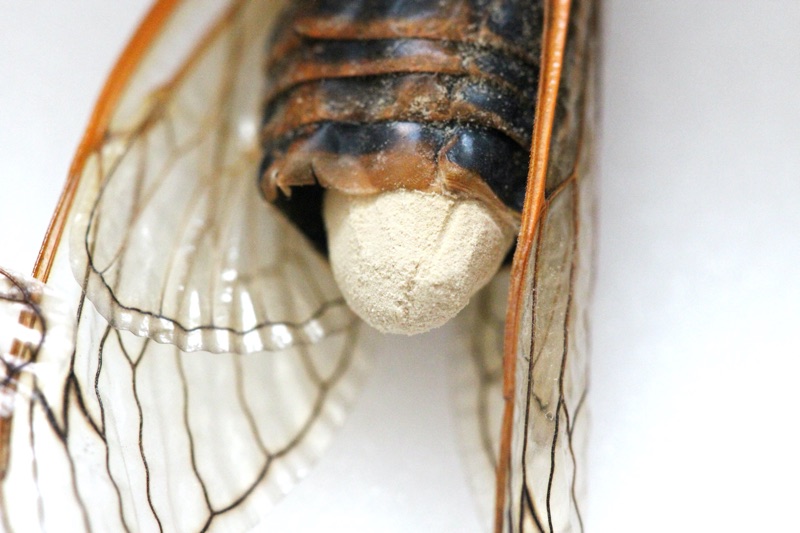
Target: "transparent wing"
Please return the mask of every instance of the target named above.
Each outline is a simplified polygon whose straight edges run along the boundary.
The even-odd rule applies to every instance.
[[[585,232],[585,225],[579,223],[580,196],[577,181],[571,180],[548,200],[539,231],[531,281],[534,287],[530,304],[532,308],[532,332],[527,345],[530,349],[517,360],[515,405],[520,411],[512,444],[512,467],[510,481],[512,498],[510,515],[514,519],[508,531],[582,531],[579,505],[578,468],[585,416],[582,412],[586,387],[586,337],[584,307],[587,296],[583,277],[588,255],[576,245],[579,241],[578,228]]]
[[[516,330],[512,383],[513,421],[511,425],[508,468],[502,512],[502,530],[514,532],[563,532],[583,530],[580,511],[581,480],[580,466],[586,422],[584,403],[587,383],[586,364],[587,349],[586,308],[589,292],[591,202],[590,153],[592,122],[591,95],[586,93],[590,82],[592,17],[591,2],[573,2],[569,16],[566,46],[550,135],[549,162],[543,175],[541,212],[531,240],[530,254],[524,259],[519,296],[521,305]],[[559,17],[555,1],[549,8],[553,23]]]
[[[87,276],[87,297],[112,326],[190,351],[249,353],[312,342],[347,327],[354,318],[341,298],[325,261],[306,245],[303,236],[272,207],[261,199],[256,183],[260,156],[258,146],[265,46],[280,3],[264,1],[236,2],[185,57],[185,61],[147,93],[129,115],[124,100],[114,117],[102,143],[89,156],[82,180],[87,190],[77,205],[72,246],[73,268],[77,277]],[[138,87],[140,77],[153,76],[147,57],[140,74],[132,80],[131,87]]]
[[[264,0],[221,4],[208,0],[164,1],[154,7],[108,83],[78,157],[63,207],[43,251],[49,287],[69,303],[53,324],[66,324],[71,342],[49,342],[52,327],[45,325],[45,344],[14,372],[13,402],[0,435],[0,456],[9,456],[0,483],[0,510],[5,531],[240,531],[252,528],[323,450],[354,394],[365,364],[355,321],[340,298],[328,268],[308,243],[258,196],[256,185],[261,69],[267,34],[280,3]]]
[[[488,531],[491,521],[495,495],[494,485],[498,460],[499,442],[503,405],[503,334],[509,282],[509,271],[505,267],[491,282],[474,297],[468,306],[457,318],[462,338],[466,339],[467,344],[465,357],[453,358],[453,388],[457,417],[459,444],[480,517]]]

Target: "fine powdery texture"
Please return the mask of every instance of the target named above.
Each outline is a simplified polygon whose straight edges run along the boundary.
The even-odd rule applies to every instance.
[[[396,190],[368,196],[352,196],[331,189],[326,195],[324,213],[329,239],[329,253],[334,276],[351,308],[374,328],[387,333],[417,334],[442,325],[464,308],[472,295],[493,277],[506,254],[515,235],[515,228],[503,221],[481,202],[455,198],[439,194],[405,190]]]

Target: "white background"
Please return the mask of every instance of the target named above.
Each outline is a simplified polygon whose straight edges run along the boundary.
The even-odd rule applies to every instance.
[[[588,466],[589,496],[584,515],[588,531],[787,531],[797,527],[796,508],[800,495],[800,415],[800,274],[800,3],[793,1],[628,1],[607,1],[604,7],[601,175],[599,179],[599,249],[594,307],[590,402],[592,426]],[[278,506],[272,531],[337,531],[478,531],[455,447],[448,396],[446,332],[415,339],[384,338],[383,352],[347,425],[309,477]],[[13,2],[0,0],[0,265],[29,272],[74,152],[104,78],[146,7],[146,1],[110,2],[106,0]]]

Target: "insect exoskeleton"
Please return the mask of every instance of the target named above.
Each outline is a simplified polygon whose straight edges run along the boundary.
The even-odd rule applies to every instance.
[[[349,305],[366,321],[381,331],[414,334],[442,325],[464,307],[472,295],[493,277],[514,240],[525,192],[537,81],[542,17],[532,2],[492,1],[488,7],[466,0],[431,2],[381,2],[303,1],[287,9],[273,34],[266,63],[267,91],[262,131],[261,189],[266,199],[275,203],[329,256],[334,275]]]

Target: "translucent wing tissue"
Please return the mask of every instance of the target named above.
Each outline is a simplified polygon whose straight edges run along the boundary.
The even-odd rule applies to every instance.
[[[353,323],[353,316],[341,298],[325,261],[306,245],[301,234],[257,194],[259,113],[263,95],[262,68],[265,39],[279,5],[267,2],[235,5],[189,56],[186,63],[147,97],[136,122],[112,127],[86,166],[83,179],[87,188],[97,187],[96,195],[87,191],[78,207],[72,238],[73,269],[79,278],[87,274],[87,296],[111,325],[188,351],[237,352],[244,353],[280,349],[294,344],[314,342]]]
[[[16,372],[13,418],[6,418],[0,448],[12,454],[0,490],[0,510],[5,531],[152,531],[242,531],[254,526],[322,450],[353,396],[365,359],[358,343],[357,323],[341,300],[326,265],[301,236],[256,195],[260,62],[270,23],[280,6],[273,2],[233,2],[222,10],[213,2],[181,2],[160,2],[151,12],[111,80],[77,160],[73,208],[65,213],[64,237],[44,245],[50,258],[48,285],[63,291],[75,347],[36,351],[25,372]]]
[[[459,317],[460,326],[467,345],[463,357],[454,358],[452,371],[454,398],[457,415],[459,444],[480,515],[488,532],[495,500],[494,488],[498,458],[500,432],[503,407],[503,327],[508,291],[508,269],[504,268],[473,300]]]
[[[579,468],[586,423],[583,409],[587,384],[586,365],[587,341],[585,307],[589,290],[591,204],[590,151],[593,117],[592,94],[592,70],[594,15],[591,1],[561,1],[548,3],[543,60],[528,196],[520,241],[515,257],[506,341],[506,409],[500,461],[496,529],[511,532],[554,532],[583,531],[580,504],[582,473]]]

